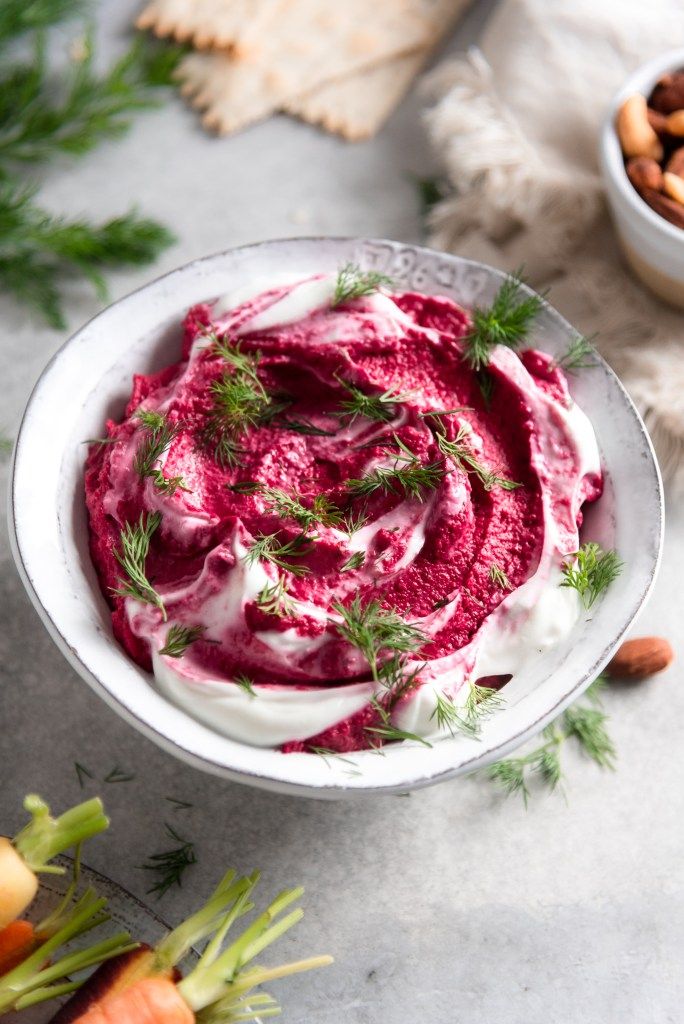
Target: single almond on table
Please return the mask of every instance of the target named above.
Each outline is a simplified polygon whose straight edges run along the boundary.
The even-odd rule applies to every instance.
[[[678,175],[670,172],[663,173],[663,187],[666,194],[671,198],[684,206],[684,179]]]
[[[659,191],[663,188],[663,174],[660,166],[656,160],[648,157],[630,157],[626,164],[626,172],[631,183],[639,193],[648,188]]]
[[[635,157],[639,156],[650,157],[658,161],[663,158],[663,147],[656,133],[649,123],[647,103],[645,97],[639,93],[627,98],[617,113],[616,128],[623,153],[628,157]]]
[[[665,669],[671,664],[674,658],[674,653],[670,644],[666,639],[659,637],[642,637],[629,640],[623,643],[609,663],[605,670],[605,674],[612,678],[644,679]]]

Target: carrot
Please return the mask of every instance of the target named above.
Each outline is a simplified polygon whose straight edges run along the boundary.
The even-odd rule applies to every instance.
[[[78,1024],[195,1024],[195,1015],[179,993],[175,984],[167,978],[159,977],[148,977],[136,983],[121,993],[106,1000],[102,1003],[94,1006],[78,1019]]]
[[[39,945],[40,941],[29,921],[17,920],[0,929],[0,976],[5,974],[23,961]]]

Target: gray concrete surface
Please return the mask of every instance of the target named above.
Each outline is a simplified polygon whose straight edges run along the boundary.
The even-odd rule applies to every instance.
[[[613,688],[606,701],[620,758],[616,773],[602,773],[573,749],[566,752],[566,795],[536,795],[526,812],[518,801],[501,799],[485,779],[457,780],[406,798],[370,798],[355,804],[326,804],[270,795],[216,780],[184,766],[129,729],[89,691],[61,658],[32,609],[12,565],[3,528],[0,569],[0,832],[12,832],[21,820],[20,798],[35,789],[59,806],[80,799],[74,764],[78,760],[100,780],[116,765],[136,775],[129,783],[87,782],[84,793],[103,792],[114,823],[108,837],[87,850],[90,864],[143,896],[150,881],[138,868],[148,855],[165,847],[165,820],[196,842],[198,863],[158,907],[174,923],[195,905],[226,864],[262,868],[265,892],[298,882],[307,888],[305,923],[283,943],[288,957],[330,950],[338,963],[325,972],[280,985],[286,1021],[313,1024],[480,1024],[657,1024],[684,1020],[683,946],[684,760],[681,755],[684,695],[681,660],[667,675],[637,686]],[[201,254],[260,238],[313,233],[368,233],[416,241],[421,235],[419,212],[409,173],[431,171],[416,97],[410,97],[376,141],[352,147],[282,117],[221,142],[203,137],[192,114],[175,101],[139,117],[129,137],[102,147],[78,165],[67,161],[48,170],[44,196],[55,210],[106,216],[135,204],[174,227],[180,241],[153,269],[113,277],[112,296],[124,294],[150,276]],[[3,399],[0,424],[13,432],[35,377],[63,339],[3,300],[0,305]],[[670,506],[663,570],[637,630],[667,635],[681,650],[684,515]],[[135,3],[127,0],[100,8],[99,27],[104,52],[114,52]],[[99,308],[86,291],[74,287],[69,312],[73,328]],[[450,45],[453,49],[475,38],[490,3],[479,3]],[[193,802],[191,810],[173,811],[167,795]]]

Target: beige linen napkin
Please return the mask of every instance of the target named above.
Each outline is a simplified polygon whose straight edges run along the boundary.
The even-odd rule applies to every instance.
[[[653,299],[624,268],[604,206],[597,159],[598,132],[610,98],[633,68],[684,40],[684,3],[675,0],[502,0],[485,29],[480,49],[436,68],[423,85],[432,103],[426,114],[428,130],[454,191],[432,211],[432,244],[509,270],[524,264],[532,285],[551,285],[550,301],[583,333],[599,332],[596,343],[621,376],[647,420],[666,478],[684,486],[684,315]]]

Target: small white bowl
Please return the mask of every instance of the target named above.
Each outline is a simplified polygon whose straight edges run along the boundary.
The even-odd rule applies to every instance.
[[[658,80],[666,73],[684,68],[684,48],[679,48],[657,57],[644,64],[627,79],[612,101],[601,131],[599,157],[608,201],[621,245],[628,262],[639,278],[658,296],[673,305],[684,308],[684,231],[657,214],[640,196],[628,179],[614,121],[618,110],[629,96],[640,93],[647,97]]]
[[[476,769],[505,755],[540,730],[581,693],[605,665],[652,588],[660,556],[663,521],[661,482],[652,447],[640,417],[615,375],[604,362],[571,378],[571,390],[595,426],[606,474],[605,496],[587,511],[585,537],[617,548],[627,567],[588,619],[580,622],[570,636],[507,686],[505,707],[485,722],[480,740],[448,737],[429,749],[409,743],[388,746],[384,756],[368,751],[353,755],[354,768],[347,761],[254,748],[223,737],[170,703],[155,689],[154,680],[126,655],[112,635],[109,609],[100,590],[88,549],[88,530],[83,490],[84,440],[101,435],[106,417],[120,417],[129,395],[132,374],[160,368],[178,357],[181,319],[189,305],[288,271],[293,275],[332,272],[349,260],[390,275],[399,287],[446,295],[467,306],[491,301],[504,276],[492,268],[453,256],[385,240],[333,239],[298,239],[263,243],[214,255],[179,268],[109,307],[76,333],[48,364],[30,397],[15,448],[9,515],[14,556],[27,590],[52,637],[76,670],[116,712],[164,748],[192,764],[223,777],[278,791],[325,798],[377,792],[405,791]],[[546,305],[537,321],[530,343],[554,354],[561,355],[577,334],[558,313]]]

